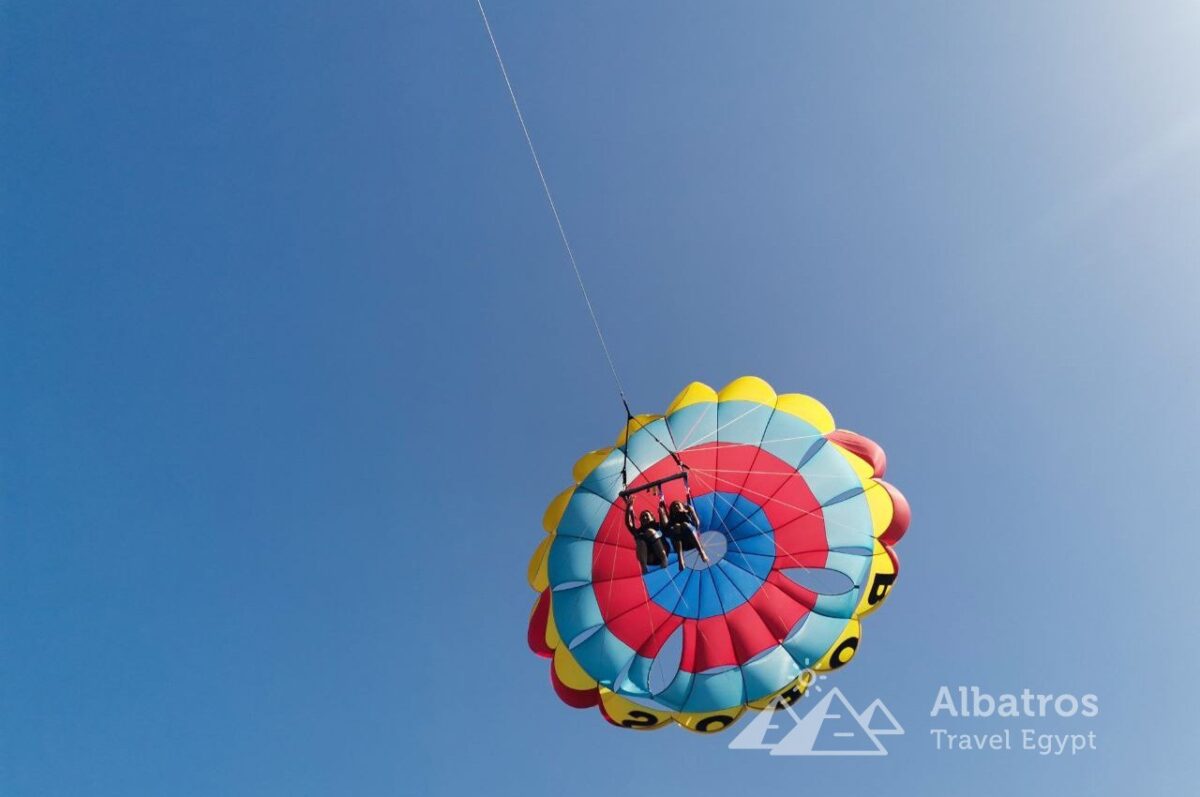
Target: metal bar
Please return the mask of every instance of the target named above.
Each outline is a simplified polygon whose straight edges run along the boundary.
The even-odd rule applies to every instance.
[[[683,479],[687,483],[687,473],[684,471],[679,473],[649,482],[634,488],[628,488],[619,492],[619,497],[623,498],[627,498],[637,493],[651,490],[664,484],[676,480]]]

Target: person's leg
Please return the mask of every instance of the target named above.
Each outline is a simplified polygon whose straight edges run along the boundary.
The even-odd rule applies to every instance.
[[[637,558],[641,567],[641,571],[643,575],[648,572],[647,559],[647,547],[645,541],[639,538],[636,541]]]
[[[674,537],[682,542],[684,550],[695,550],[695,539],[690,524],[677,524],[673,527],[674,531]]]
[[[709,558],[703,546],[697,529],[689,524],[688,529],[698,551],[700,556],[705,563],[709,563]]]
[[[665,568],[668,564],[668,557],[667,550],[662,539],[660,539],[655,541],[655,548],[658,561],[660,566]]]

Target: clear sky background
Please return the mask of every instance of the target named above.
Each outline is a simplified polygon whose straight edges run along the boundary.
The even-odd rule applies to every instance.
[[[473,2],[15,2],[0,6],[0,794],[27,795],[767,794],[798,793],[1188,793],[1199,778],[1195,575],[1200,331],[1200,4],[1164,3],[492,3],[492,22],[636,410],[658,411],[693,378],[718,386],[744,373],[822,399],[842,425],[879,440],[915,513],[889,605],[868,620],[858,657],[831,680],[858,704],[880,696],[908,731],[883,759],[781,759],[724,749],[730,735],[627,734],[559,703],[523,637],[533,595],[523,580],[545,508],[580,453],[611,442],[623,418]],[[930,719],[941,685],[1098,695],[1101,713],[1093,722]],[[1096,731],[1099,751],[1069,759],[1021,753],[937,753],[928,732],[934,726],[983,733],[1004,727]]]

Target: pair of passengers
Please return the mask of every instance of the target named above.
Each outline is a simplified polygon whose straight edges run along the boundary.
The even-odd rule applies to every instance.
[[[700,541],[698,516],[690,502],[674,501],[668,507],[660,495],[657,519],[649,509],[642,511],[636,521],[632,502],[626,497],[625,522],[628,529],[635,539],[637,547],[637,557],[643,574],[647,573],[650,565],[667,567],[669,551],[672,546],[678,556],[678,567],[681,572],[684,568],[683,554],[685,550],[697,550],[703,561],[708,562],[708,557]]]

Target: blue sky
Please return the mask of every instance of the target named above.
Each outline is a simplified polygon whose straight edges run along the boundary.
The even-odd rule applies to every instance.
[[[0,791],[6,795],[602,794],[809,790],[973,793],[1187,791],[1196,781],[1194,551],[1200,229],[1200,7],[1194,3],[924,4],[706,3],[498,4],[488,11],[630,396],[639,411],[661,410],[693,378],[718,386],[746,372],[825,401],[841,424],[878,439],[915,511],[894,596],[867,624],[858,657],[832,680],[856,703],[882,698],[908,731],[883,759],[781,759],[724,749],[729,736],[622,733],[557,701],[523,638],[532,595],[523,579],[546,502],[567,483],[576,456],[613,438],[623,418],[473,3],[4,3],[0,8],[0,367]],[[934,751],[929,713],[939,685],[1097,694],[1101,715],[1089,723],[1030,720],[1009,727],[1096,731],[1100,750],[1073,758]],[[977,719],[960,730],[984,733],[1007,725]]]

